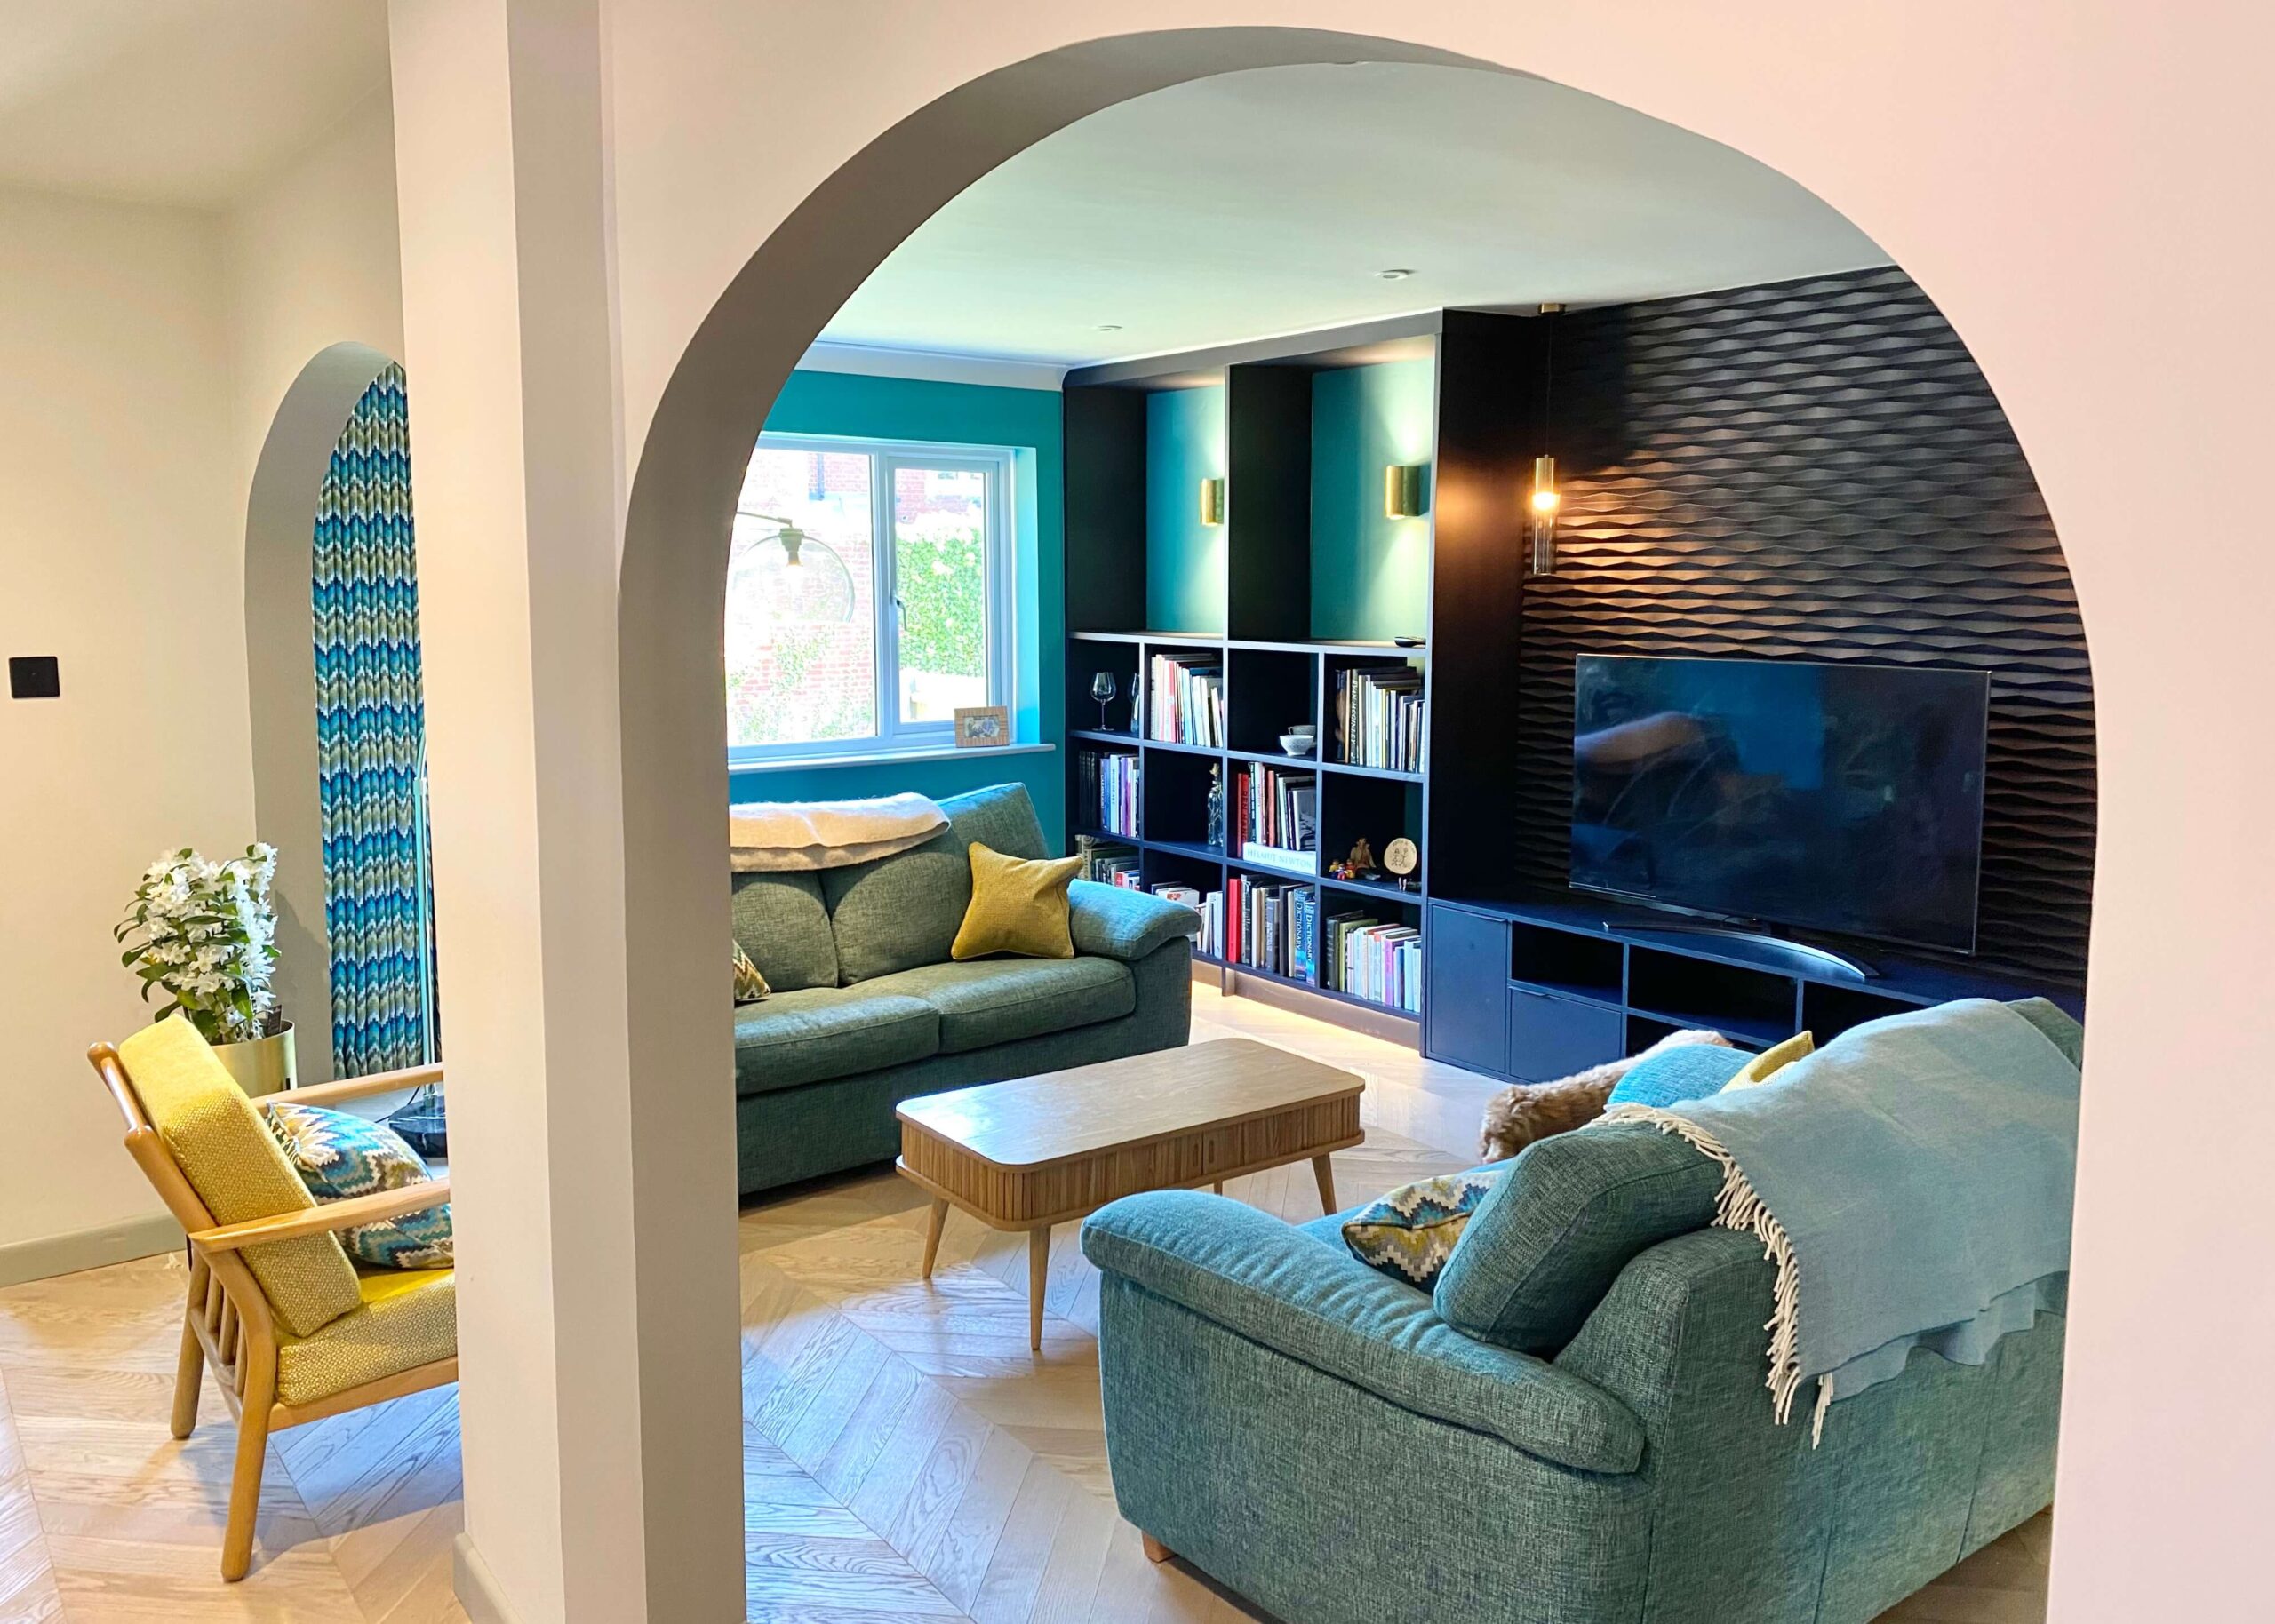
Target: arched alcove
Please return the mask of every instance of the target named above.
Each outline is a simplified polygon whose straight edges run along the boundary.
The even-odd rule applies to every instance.
[[[326,808],[327,756],[319,719],[328,705],[338,712],[342,685],[369,680],[339,669],[319,672],[318,601],[341,600],[344,576],[368,572],[368,564],[343,554],[376,538],[401,556],[387,567],[401,577],[409,576],[408,467],[401,367],[390,357],[363,344],[340,343],[318,353],[301,370],[280,403],[255,471],[248,506],[244,585],[257,828],[278,849],[279,991],[295,1026],[303,1082],[408,1063],[391,1038],[367,1054],[336,1054],[336,946],[328,915],[339,910],[326,871],[327,832],[345,863],[423,868],[423,852],[403,852],[393,834],[346,828],[339,805]],[[416,601],[400,581],[380,582],[395,626],[387,641],[411,649],[408,707],[394,694],[378,697],[395,730],[417,732]],[[415,742],[410,767],[388,772],[387,792],[396,801],[419,795]],[[426,1011],[420,1010],[355,1018],[357,1030],[416,1025]],[[339,778],[342,751],[331,751],[331,776]],[[402,664],[381,649],[380,667]],[[424,827],[422,816],[395,821]]]
[[[727,799],[724,698],[718,642],[736,487],[770,404],[799,358],[840,306],[907,233],[985,172],[1054,131],[1114,103],[1174,84],[1241,68],[1369,60],[1503,69],[1466,57],[1380,39],[1290,29],[1228,28],[1176,31],[1097,41],[1050,52],[978,78],[912,114],[849,159],[761,244],[719,299],[678,361],[648,430],[628,497],[618,626],[632,1072],[636,1077],[716,1078],[729,1071],[728,1030],[706,943],[719,932],[686,928],[689,919],[726,919],[728,882],[719,814]],[[708,1204],[702,1225],[638,1232],[643,1315],[681,1333],[646,1338],[643,1378],[651,1392],[714,1393],[716,1349],[683,1334],[690,1325],[717,1325],[730,1284],[731,1190],[722,1147],[732,1143],[731,1102],[724,1089],[698,1098],[690,1088],[682,1111],[643,1115],[635,1151],[639,1177],[680,1181],[676,1213]],[[679,1546],[689,1533],[651,1528],[651,1550]]]

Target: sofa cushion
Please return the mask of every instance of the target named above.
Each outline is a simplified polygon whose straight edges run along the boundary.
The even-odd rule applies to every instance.
[[[313,1404],[349,1388],[457,1355],[454,1269],[423,1270],[375,1269],[356,1271],[360,1305],[307,1337],[281,1336],[277,1357],[277,1402],[290,1405]]]
[[[740,873],[732,877],[732,936],[758,970],[770,991],[783,992],[814,987],[834,987],[839,984],[840,972],[834,933],[824,897],[821,876],[810,873]]]
[[[341,1111],[293,1103],[286,1097],[263,1100],[267,1126],[310,1192],[320,1203],[358,1198],[431,1181],[433,1176],[424,1158],[387,1124]],[[454,1262],[453,1224],[448,1203],[339,1232],[339,1241],[357,1265],[408,1269],[447,1268]]]
[[[1761,1086],[1787,1067],[1814,1054],[1813,1032],[1804,1031],[1749,1058],[1727,1086],[1732,1088],[1745,1088]]]
[[[215,1222],[225,1225],[311,1210],[316,1202],[254,1108],[187,1016],[176,1014],[129,1037],[119,1047],[120,1057],[154,1130]],[[337,1238],[328,1232],[244,1247],[243,1254],[284,1332],[307,1336],[359,1306],[356,1276]]]
[[[938,1051],[941,1019],[931,1005],[919,999],[867,989],[809,988],[778,993],[760,1003],[735,1010],[737,1093],[742,1096],[862,1073],[928,1056]]]
[[[760,1001],[770,995],[772,990],[756,967],[750,959],[739,943],[732,943],[732,1002],[737,1006]]]
[[[1024,859],[1006,856],[977,841],[968,850],[973,888],[970,902],[952,947],[951,958],[958,963],[1001,954],[1064,960],[1074,957],[1068,918],[1067,887],[1087,860],[1080,856],[1059,859]]]
[[[835,935],[837,980],[848,985],[910,968],[946,961],[970,902],[970,847],[975,841],[1013,858],[1034,859],[1046,855],[1042,830],[1025,785],[1010,784],[978,791],[940,802],[951,826],[938,836],[905,853],[871,863],[824,872],[818,878]],[[772,985],[782,985],[762,958],[759,960]]]
[[[1433,1296],[1440,1317],[1472,1337],[1529,1352],[1558,1350],[1573,1337],[1632,1258],[1658,1243],[1711,1223],[1721,1180],[1720,1168],[1681,1140],[1644,1124],[1590,1126],[1537,1141],[1510,1164],[1510,1174],[1480,1204],[1437,1281]]]
[[[1393,1190],[1353,1214],[1341,1225],[1341,1236],[1353,1256],[1392,1278],[1429,1291],[1484,1196],[1505,1177],[1505,1167],[1494,1166],[1423,1180]]]
[[[1080,957],[1065,960],[1001,959],[928,965],[864,983],[863,991],[899,995],[921,1000],[939,1014],[939,1052],[954,1054],[1129,1015],[1136,1006],[1135,984],[1128,967],[1112,959]]]
[[[1663,1108],[1718,1093],[1755,1058],[1744,1050],[1718,1045],[1689,1044],[1653,1053],[1640,1058],[1616,1083],[1605,1101],[1605,1109],[1630,1103]]]

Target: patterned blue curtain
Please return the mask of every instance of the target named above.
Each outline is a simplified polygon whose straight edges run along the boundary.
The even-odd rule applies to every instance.
[[[430,1062],[439,1055],[430,874],[427,863],[422,689],[406,394],[403,370],[391,364],[363,394],[334,449],[320,497],[313,546],[313,610],[321,815],[337,1075],[351,1077]]]

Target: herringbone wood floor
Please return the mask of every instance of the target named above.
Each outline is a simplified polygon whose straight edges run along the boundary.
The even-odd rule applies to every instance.
[[[879,1624],[889,1620],[1016,1621],[1248,1620],[1258,1616],[1179,1564],[1153,1566],[1114,1510],[1105,1468],[1095,1358],[1097,1280],[1066,1227],[1055,1237],[1042,1354],[1026,1350],[1025,1241],[952,1216],[932,1285],[917,1281],[925,1204],[892,1174],[872,1173],[754,1207],[742,1214],[746,1557],[751,1617],[788,1624]],[[455,1389],[445,1389],[282,1435],[272,1447],[255,1572],[240,1587],[221,1586],[214,1571],[234,1436],[216,1396],[193,1439],[174,1444],[164,1429],[182,1277],[170,1257],[0,1291],[0,1624],[19,1620],[425,1624],[465,1619],[450,1595],[449,1543],[461,1524]],[[1196,1039],[1241,1032],[1366,1073],[1370,1143],[1335,1160],[1345,1201],[1469,1162],[1483,1081],[1396,1048],[1259,1006],[1196,992]],[[1882,1624],[2034,1624],[2042,1618],[2048,1522],[2038,1518],[1887,1616]],[[1228,1193],[1297,1220],[1318,1206],[1307,1166],[1241,1180]]]

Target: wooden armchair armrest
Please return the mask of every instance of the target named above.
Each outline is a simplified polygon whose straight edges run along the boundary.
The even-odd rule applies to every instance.
[[[196,1246],[210,1252],[230,1251],[254,1245],[327,1233],[403,1216],[443,1205],[450,1200],[450,1180],[442,1178],[355,1198],[318,1204],[315,1208],[191,1232],[187,1238]]]
[[[409,1091],[426,1085],[441,1085],[443,1081],[443,1066],[438,1064],[415,1067],[325,1084],[311,1085],[258,1098],[254,1103],[263,1106],[275,1103],[326,1106],[380,1093]]]

